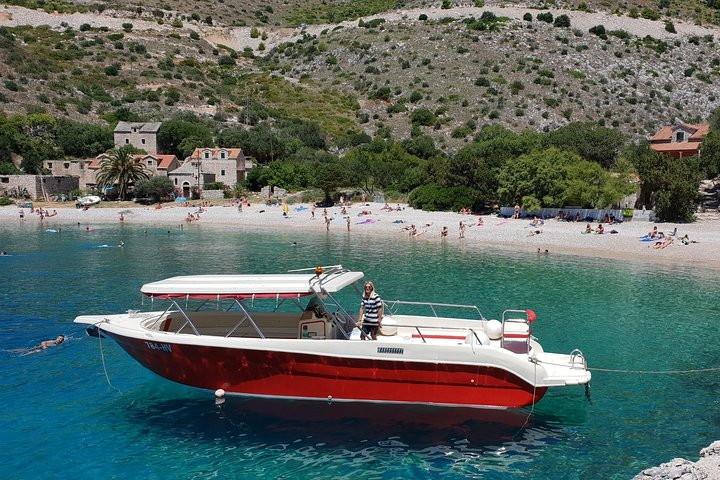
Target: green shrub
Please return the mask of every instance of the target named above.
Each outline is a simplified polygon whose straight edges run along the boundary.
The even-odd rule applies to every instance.
[[[604,26],[605,25],[599,25],[589,28],[589,32],[594,34],[602,38],[607,38],[606,34],[606,30]]]
[[[479,77],[475,80],[474,84],[477,86],[485,87],[489,87],[492,85],[487,77]]]
[[[106,76],[116,76],[119,74],[120,68],[121,68],[119,64],[115,63],[105,67],[104,72]]]
[[[409,204],[414,208],[429,211],[459,211],[460,209],[469,207],[474,210],[480,210],[484,204],[484,200],[478,191],[466,186],[444,187],[434,184],[429,184],[417,188],[410,193],[408,200]]]
[[[421,108],[414,111],[411,116],[412,125],[430,126],[434,124],[437,118],[433,112],[426,108]]]
[[[541,13],[536,15],[537,20],[546,22],[547,23],[553,23],[554,18],[551,12],[545,12],[545,13]]]
[[[14,203],[14,201],[10,198],[6,196],[2,196],[4,197],[0,197],[0,206],[4,206],[13,205]]]
[[[563,14],[555,18],[554,25],[555,27],[562,28],[568,28],[571,26],[571,22],[568,16]]]
[[[209,182],[204,185],[204,190],[223,190],[224,188],[224,183],[222,182]]]
[[[524,20],[528,22],[531,22],[532,20],[532,14],[528,12],[524,14],[523,19]]]

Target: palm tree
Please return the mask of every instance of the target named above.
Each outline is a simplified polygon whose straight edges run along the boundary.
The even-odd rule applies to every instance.
[[[120,148],[113,148],[107,152],[108,157],[102,160],[100,164],[100,171],[97,177],[97,183],[100,188],[117,184],[117,186],[120,200],[125,200],[129,189],[130,185],[140,180],[146,179],[150,176],[142,164],[136,162],[129,148],[124,147]]]

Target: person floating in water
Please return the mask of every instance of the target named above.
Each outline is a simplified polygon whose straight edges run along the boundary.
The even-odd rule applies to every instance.
[[[50,347],[58,346],[64,342],[66,338],[64,335],[59,335],[53,340],[49,340],[43,341],[39,344],[29,349],[22,351],[18,351],[23,355],[28,355],[32,353],[40,352]]]

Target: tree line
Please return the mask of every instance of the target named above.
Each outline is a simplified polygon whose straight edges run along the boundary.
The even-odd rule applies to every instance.
[[[319,189],[329,198],[342,188],[361,190],[370,196],[381,190],[389,200],[406,198],[413,207],[428,210],[458,210],[462,208],[481,211],[491,204],[520,205],[529,212],[544,207],[605,208],[618,205],[622,198],[639,190],[638,205],[654,208],[661,221],[691,221],[699,203],[698,184],[702,178],[713,178],[720,174],[720,108],[710,115],[711,131],[704,141],[700,156],[678,160],[652,151],[648,143],[632,144],[619,130],[588,122],[576,122],[547,133],[531,131],[514,132],[499,125],[488,124],[477,130],[473,139],[454,153],[444,152],[415,125],[409,138],[397,140],[381,127],[374,137],[354,130],[330,140],[317,124],[306,120],[289,118],[272,119],[255,108],[252,124],[230,127],[188,114],[182,114],[163,123],[158,135],[158,150],[185,159],[196,147],[217,146],[240,148],[257,162],[242,187],[257,191],[264,186],[278,186],[288,190]],[[113,147],[112,127],[84,124],[43,114],[7,116],[0,114],[0,173],[42,173],[42,161],[70,157],[93,157]],[[117,118],[132,121],[136,118]]]

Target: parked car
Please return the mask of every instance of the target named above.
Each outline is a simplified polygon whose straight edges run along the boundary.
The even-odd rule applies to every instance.
[[[321,208],[326,208],[333,207],[334,205],[334,201],[330,199],[325,199],[325,200],[315,203],[315,206]]]

